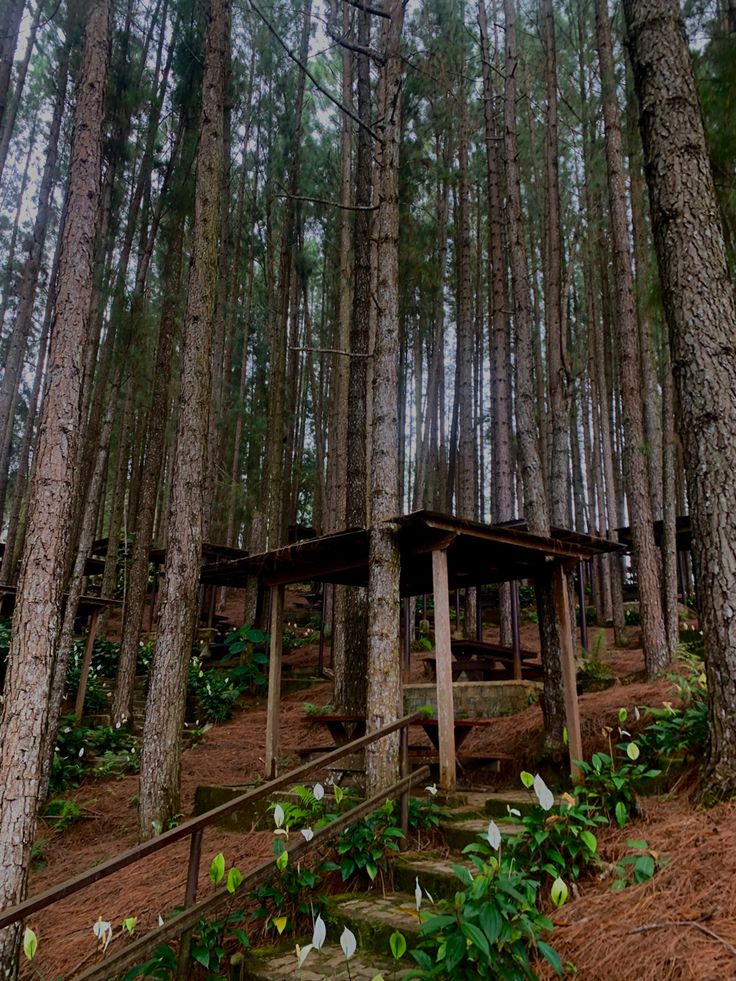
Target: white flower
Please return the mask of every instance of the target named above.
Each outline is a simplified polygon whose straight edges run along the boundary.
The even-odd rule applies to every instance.
[[[274,817],[274,822],[277,829],[280,829],[283,825],[285,818],[283,807],[279,804],[275,804],[273,815]]]
[[[303,948],[296,944],[297,966],[299,970],[302,967],[308,955],[313,948],[313,944],[306,944]]]
[[[421,905],[423,893],[417,877],[415,879],[415,900],[417,912],[419,912]]]
[[[103,951],[105,952],[112,938],[112,928],[110,922],[104,921],[99,917],[97,922],[92,927],[94,934],[101,943]]]
[[[160,913],[158,916],[158,926],[161,927],[164,925],[164,920]]]
[[[554,803],[554,796],[545,783],[539,774],[535,774],[533,786],[539,803],[543,810],[548,811],[551,809]]]
[[[322,947],[326,938],[326,927],[321,915],[318,915],[314,925],[312,941],[312,946],[319,951]]]
[[[509,816],[521,817],[521,812],[517,808],[513,808],[507,805],[507,812]]]
[[[433,797],[437,795],[438,791],[435,783],[424,788]]]
[[[78,755],[80,759],[84,754],[85,750],[85,748],[83,745],[80,749]]]
[[[348,927],[345,927],[340,938],[340,942],[344,955],[348,961],[355,953],[357,946],[356,938],[352,932]]]
[[[317,801],[321,801],[323,798],[325,793],[324,788],[321,783],[316,783],[313,789],[313,795]]]
[[[304,838],[307,842],[311,841],[314,836],[314,831],[310,828],[306,827],[306,828],[301,829],[301,833]]]
[[[489,823],[486,837],[489,843],[494,850],[498,850],[501,843],[501,833],[495,822],[492,819]]]

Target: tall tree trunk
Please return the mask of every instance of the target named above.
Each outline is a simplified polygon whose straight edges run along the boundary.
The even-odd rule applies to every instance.
[[[491,377],[492,474],[491,519],[494,523],[511,520],[514,515],[510,361],[509,356],[509,320],[507,314],[507,274],[503,227],[501,156],[494,107],[494,102],[485,0],[479,0],[478,11],[481,45],[484,103],[488,198],[490,309],[489,313]],[[500,642],[511,646],[512,639],[510,586],[503,583],[500,588]]]
[[[179,808],[181,735],[184,717],[187,672],[197,614],[203,528],[205,516],[205,489],[211,381],[212,327],[215,310],[217,271],[217,246],[221,200],[225,79],[225,57],[229,41],[230,21],[230,0],[212,0],[206,39],[195,192],[195,209],[192,249],[182,347],[182,374],[169,516],[165,574],[161,602],[158,633],[146,709],[141,760],[139,835],[144,840],[161,832]]]
[[[679,429],[684,452],[693,527],[693,546],[705,651],[711,737],[704,788],[707,797],[732,797],[736,792],[736,509],[733,479],[736,468],[736,352],[733,341],[736,318],[733,284],[728,271],[723,236],[700,109],[680,10],[675,0],[623,0],[640,113],[639,121],[644,149],[656,251],[670,336],[677,397]]]
[[[10,337],[0,392],[0,460],[4,460],[12,437],[14,408],[28,342],[33,326],[33,314],[39,277],[44,251],[56,174],[60,132],[65,103],[68,71],[68,46],[64,45],[62,50],[57,77],[57,92],[50,125],[45,162],[39,187],[39,194],[32,235],[28,247],[28,254],[23,266],[18,307],[12,332]],[[4,498],[4,487],[0,496]]]
[[[5,105],[0,126],[0,178],[3,173],[14,128],[17,111],[19,107],[31,57],[35,44],[43,7],[43,3],[38,2],[33,15],[23,57],[18,69],[17,76],[11,99]]]
[[[562,256],[558,145],[556,48],[553,5],[552,0],[542,0],[541,11],[544,23],[545,76],[546,96],[544,160],[545,164],[546,223],[544,302],[547,349],[551,444],[551,461],[549,491],[551,525],[567,526],[569,490],[569,421],[567,383],[563,351],[564,342],[562,308]]]
[[[516,409],[520,459],[527,521],[530,530],[543,535],[549,535],[550,525],[543,473],[536,436],[533,371],[532,328],[521,194],[516,118],[516,73],[518,66],[516,34],[516,15],[514,0],[505,0],[506,39],[505,143],[506,149],[509,241],[511,263],[516,344]],[[555,613],[551,581],[539,585],[538,600],[544,681],[544,703],[545,737],[549,750],[562,753],[565,718],[561,668],[559,623]]]
[[[69,204],[60,263],[47,386],[43,407],[38,454],[29,509],[29,522],[18,590],[0,728],[0,901],[4,907],[19,902],[25,895],[39,796],[55,647],[58,636],[71,511],[72,468],[76,463],[76,444],[80,428],[82,372],[92,289],[95,231],[100,200],[104,108],[111,29],[109,4],[104,0],[93,0],[89,8],[76,109],[70,171]],[[4,978],[15,978],[19,926],[0,932],[0,969]]]
[[[601,72],[609,205],[613,246],[613,259],[616,284],[616,314],[621,371],[626,486],[631,520],[634,565],[638,583],[641,629],[647,675],[651,679],[664,669],[669,662],[662,607],[659,574],[659,556],[655,545],[642,407],[641,377],[639,361],[639,338],[634,297],[632,268],[627,225],[623,151],[619,112],[615,97],[615,83],[609,22],[606,0],[595,0],[599,60]]]
[[[357,131],[355,206],[353,225],[353,253],[354,261],[352,307],[349,335],[350,358],[348,372],[346,451],[347,458],[345,523],[347,527],[365,527],[368,523],[367,480],[368,439],[366,413],[368,390],[368,361],[371,308],[374,301],[371,290],[371,236],[372,152],[371,137],[362,125]],[[335,700],[347,712],[361,714],[366,711],[366,695],[368,612],[367,591],[359,586],[340,590],[336,610],[336,628],[343,631],[336,650],[338,656],[335,666]],[[371,113],[370,64],[367,54],[357,55],[357,108],[359,118],[368,125]],[[358,14],[358,43],[366,49],[370,44],[370,14],[361,10]]]
[[[377,257],[377,316],[373,379],[374,394],[370,480],[372,503],[368,597],[369,606],[367,700],[367,730],[374,731],[400,717],[403,713],[400,646],[400,557],[391,520],[398,512],[398,403],[399,320],[398,267],[399,215],[398,175],[400,122],[401,45],[404,11],[402,0],[386,0],[384,8],[389,15],[379,103],[379,132],[381,136],[378,207],[376,223]],[[399,776],[398,733],[393,734],[366,748],[367,795],[397,780]]]

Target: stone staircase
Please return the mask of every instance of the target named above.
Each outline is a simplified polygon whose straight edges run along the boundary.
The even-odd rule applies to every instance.
[[[402,852],[392,863],[393,890],[384,894],[376,891],[330,897],[323,917],[327,926],[327,938],[321,950],[312,950],[298,972],[294,941],[268,949],[256,951],[240,965],[237,981],[249,981],[294,977],[302,981],[320,981],[324,979],[346,979],[371,981],[377,976],[387,979],[399,978],[415,964],[408,953],[397,963],[390,954],[389,937],[397,930],[402,933],[410,950],[419,940],[420,923],[414,894],[417,878],[424,894],[422,910],[431,908],[429,896],[435,901],[453,896],[460,885],[452,865],[469,864],[461,849],[487,833],[489,819],[494,818],[503,835],[514,835],[519,829],[518,819],[509,816],[508,809],[514,808],[524,814],[532,805],[529,795],[512,791],[507,793],[474,792],[457,795],[449,804],[450,815],[440,826],[450,852]],[[344,927],[348,927],[357,939],[357,951],[348,963],[339,942]],[[311,937],[301,937],[299,942],[302,947],[311,941]]]

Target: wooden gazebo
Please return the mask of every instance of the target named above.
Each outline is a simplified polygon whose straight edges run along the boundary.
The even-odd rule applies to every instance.
[[[435,643],[440,783],[446,791],[455,786],[454,717],[449,590],[495,583],[552,578],[556,608],[562,629],[562,670],[565,693],[566,720],[571,762],[582,757],[572,630],[565,575],[573,571],[579,563],[601,553],[620,550],[618,544],[557,528],[548,538],[516,527],[486,524],[423,510],[394,518],[401,560],[400,593],[404,598],[434,592]],[[266,772],[273,776],[278,756],[283,604],[285,585],[306,581],[362,586],[368,585],[369,529],[355,529],[316,538],[229,562],[219,562],[216,570],[203,569],[203,579],[223,585],[241,586],[246,576],[256,576],[260,585],[271,589],[271,639],[266,748]]]

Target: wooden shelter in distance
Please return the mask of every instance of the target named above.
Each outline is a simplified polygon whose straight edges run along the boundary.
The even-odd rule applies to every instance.
[[[394,519],[401,560],[400,594],[406,597],[434,593],[435,642],[440,784],[447,791],[455,786],[454,715],[449,590],[519,580],[552,579],[556,606],[562,629],[562,671],[565,690],[566,721],[571,762],[582,757],[571,619],[564,577],[581,562],[601,553],[622,550],[618,544],[558,528],[547,538],[513,526],[489,525],[423,509]],[[202,581],[241,587],[246,576],[256,576],[261,586],[271,588],[271,639],[266,754],[267,777],[275,774],[278,751],[284,586],[309,580],[344,585],[368,585],[369,530],[354,529],[305,541],[203,570]]]

